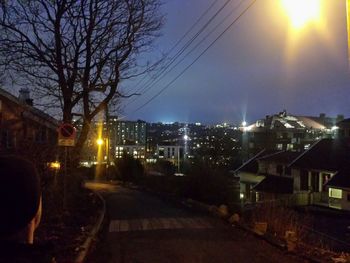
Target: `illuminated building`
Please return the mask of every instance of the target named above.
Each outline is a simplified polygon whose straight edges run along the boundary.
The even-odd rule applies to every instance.
[[[174,165],[178,166],[180,161],[182,161],[184,158],[185,157],[184,152],[184,148],[183,146],[169,145],[158,145],[156,155],[158,159],[169,161],[173,163]]]
[[[335,131],[333,128],[337,122],[343,119],[342,114],[335,118],[326,117],[326,115],[321,113],[319,117],[305,116],[298,116],[290,115],[285,111],[278,114],[268,116],[264,119],[259,120],[252,124],[241,128],[243,133],[242,138],[243,159],[247,160],[255,155],[263,149],[272,150],[278,150],[303,151],[307,149],[315,142],[323,138],[333,138],[335,135]]]
[[[123,154],[127,154],[132,156],[137,159],[145,159],[146,155],[146,136],[147,126],[146,122],[140,120],[136,121],[129,121],[117,120],[111,126],[109,136],[111,144],[115,152],[115,158],[122,158]],[[109,118],[112,120],[114,118]]]

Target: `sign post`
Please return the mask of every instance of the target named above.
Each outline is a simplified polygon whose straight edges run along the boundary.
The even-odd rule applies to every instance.
[[[63,204],[65,210],[66,208],[67,204],[67,165],[68,151],[68,147],[74,147],[75,145],[76,133],[76,129],[72,124],[68,123],[64,123],[59,126],[58,131],[58,146],[64,146],[65,150],[64,157],[64,168],[63,197]]]

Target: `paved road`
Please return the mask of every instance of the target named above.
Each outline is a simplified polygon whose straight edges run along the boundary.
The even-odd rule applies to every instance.
[[[100,185],[96,185],[104,194],[107,205],[108,223],[105,228],[104,233],[93,254],[87,262],[154,263],[186,263],[255,262],[302,262],[297,259],[293,258],[262,240],[258,239],[247,233],[232,227],[220,220],[207,215],[191,211],[166,202],[148,194],[119,187],[104,187]]]

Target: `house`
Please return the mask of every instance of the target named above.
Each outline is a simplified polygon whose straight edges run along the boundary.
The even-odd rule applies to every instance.
[[[348,140],[338,139],[339,140],[331,139],[323,139],[314,144],[311,148],[299,156],[295,161],[290,164],[291,172],[294,182],[294,192],[309,192],[320,201],[327,193],[326,184],[342,167],[348,167],[350,164],[349,153],[350,155],[350,145]]]
[[[322,204],[327,205],[330,207],[350,210],[350,201],[348,201],[349,185],[348,181],[350,180],[349,172],[350,170],[350,142],[349,138],[345,138],[341,139],[324,139],[317,142],[307,151],[290,164],[291,172],[294,182],[294,193],[304,194],[308,196],[308,204]]]
[[[0,88],[0,154],[13,154],[25,156],[37,162],[52,161],[55,157],[55,147],[57,144],[57,135],[58,121],[49,115],[38,109],[33,106],[33,102],[30,98],[29,89],[21,89],[18,98],[3,89]]]
[[[256,195],[253,193],[252,189],[255,185],[263,180],[265,176],[259,174],[259,164],[257,160],[258,158],[263,156],[267,156],[276,152],[277,151],[272,151],[262,150],[250,159],[244,163],[238,168],[234,171],[234,175],[239,178],[240,186],[240,194],[242,199],[246,202],[253,202],[257,201]]]
[[[257,202],[258,201],[268,200],[282,198],[287,196],[293,194],[293,179],[291,176],[291,171],[288,165],[301,154],[299,152],[285,151],[279,151],[274,153],[257,158],[259,169],[258,174],[264,176],[263,180],[254,186],[253,185],[252,191],[255,192]]]
[[[343,139],[322,139],[313,144],[309,149],[302,153],[286,151],[281,151],[267,154],[268,152],[264,150],[237,169],[235,174],[240,178],[241,188],[241,192],[248,198],[244,201],[249,201],[253,202],[284,198],[291,200],[290,204],[295,205],[306,205],[315,204],[324,205],[335,208],[350,210],[350,138]]]

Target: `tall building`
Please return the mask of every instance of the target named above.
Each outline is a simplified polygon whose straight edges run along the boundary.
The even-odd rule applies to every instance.
[[[114,134],[110,135],[115,137],[110,139],[114,139],[117,145],[145,145],[146,143],[146,122],[139,120],[137,121],[118,121],[114,124],[116,125]]]
[[[131,155],[135,158],[140,159],[145,159],[146,155],[146,144],[147,138],[146,134],[147,128],[146,122],[140,120],[136,121],[121,121],[119,120],[113,121],[117,118],[110,118],[109,122],[110,124],[109,134],[110,144],[112,148],[114,146],[115,158],[122,158],[124,153]]]

